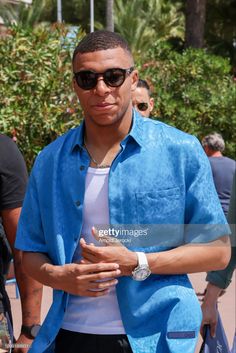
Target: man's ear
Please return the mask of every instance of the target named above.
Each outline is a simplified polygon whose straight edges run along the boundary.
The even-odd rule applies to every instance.
[[[150,112],[153,110],[154,106],[154,99],[152,98],[150,98],[149,102],[150,108]]]
[[[136,90],[139,78],[138,73],[138,71],[136,70],[134,70],[131,75],[132,75],[132,83],[131,90],[132,92]]]

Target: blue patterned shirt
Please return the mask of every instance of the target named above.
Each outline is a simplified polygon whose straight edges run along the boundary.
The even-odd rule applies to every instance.
[[[131,130],[121,143],[121,149],[111,166],[109,176],[109,204],[110,224],[137,228],[141,226],[149,230],[145,237],[136,237],[129,247],[147,252],[166,250],[185,243],[205,243],[216,239],[229,232],[214,186],[209,162],[200,144],[196,138],[158,121],[141,117],[137,112],[133,111],[133,120]],[[25,251],[46,253],[54,265],[63,265],[71,262],[81,234],[83,206],[85,189],[85,178],[90,162],[89,156],[83,146],[84,123],[77,128],[72,129],[45,148],[38,156],[32,171],[19,223],[16,244],[17,248]],[[121,277],[117,286],[117,294],[122,320],[134,353],[189,353],[194,352],[201,320],[201,310],[187,275],[152,275],[143,282],[134,281],[131,277]],[[52,305],[40,331],[31,348],[30,353],[53,352],[54,340],[60,328],[68,299],[68,293],[54,289]]]

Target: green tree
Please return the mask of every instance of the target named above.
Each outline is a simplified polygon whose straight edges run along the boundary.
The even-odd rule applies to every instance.
[[[106,0],[106,29],[112,31],[114,31],[114,26],[113,9],[113,0]]]
[[[178,3],[173,6],[169,0],[135,0],[131,1],[119,0],[115,0],[115,28],[128,42],[134,54],[144,56],[146,50],[152,46],[155,41],[166,39],[173,37],[183,37],[184,29],[184,17],[179,11],[179,7]]]
[[[0,131],[16,138],[30,168],[37,153],[60,134],[78,125],[82,116],[81,109],[72,87],[71,60],[72,50],[84,34],[80,31],[75,38],[69,38],[67,27],[56,25],[49,27],[40,26],[33,28],[12,27],[7,37],[0,39]],[[179,128],[200,138],[209,132],[216,131],[222,133],[227,145],[226,154],[235,158],[236,124],[236,109],[235,105],[236,87],[230,73],[231,67],[228,59],[212,55],[203,50],[189,49],[181,53],[175,52],[170,44],[165,41],[158,41],[148,49],[146,54],[147,60],[140,56],[136,61],[136,65],[140,70],[140,76],[149,80],[154,88],[155,106],[154,116],[163,121]]]
[[[82,34],[80,31],[75,39],[68,39],[67,34],[67,29],[63,26],[54,26],[50,28],[37,27],[33,29],[25,29],[21,27],[12,27],[8,36],[4,38],[0,38],[0,131],[11,136],[15,136],[20,147],[25,157],[28,166],[31,166],[35,156],[45,145],[49,143],[56,137],[68,129],[78,124],[78,112],[80,112],[78,103],[72,87],[71,60],[71,46],[74,47],[76,42],[81,38]]]
[[[235,159],[236,145],[236,108],[235,104],[236,90],[236,85],[232,78],[231,71],[231,66],[228,59],[210,54],[200,49],[189,49],[181,53],[174,52],[171,47],[165,43],[158,43],[148,52],[149,60],[146,64],[140,66],[140,76],[147,78],[151,82],[154,89],[155,105],[154,116],[163,121],[201,138],[206,134],[213,131],[221,132],[227,143],[227,148],[226,153]]]
[[[185,46],[186,48],[190,47],[197,48],[203,48],[204,44],[204,32],[205,28],[206,8],[206,0],[197,0],[199,1],[186,0],[186,13],[185,17],[186,17],[185,40]]]
[[[218,0],[207,0],[206,19],[206,28],[205,30],[206,34],[205,36],[208,48],[214,53],[222,56],[231,58],[231,62],[236,68],[236,49],[233,45],[236,40],[236,27],[235,23],[236,13],[236,4],[235,0],[226,0],[222,1]]]
[[[62,16],[64,23],[69,24],[80,27],[83,31],[90,32],[90,1],[86,0],[71,0],[69,1],[62,1]],[[94,12],[95,22],[95,28],[105,28],[106,8],[106,0],[100,0],[95,2]],[[57,0],[46,0],[46,5],[42,14],[41,19],[43,21],[56,22],[57,16]]]

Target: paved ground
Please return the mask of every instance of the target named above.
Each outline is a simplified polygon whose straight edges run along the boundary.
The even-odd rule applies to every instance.
[[[232,282],[225,295],[219,299],[219,308],[224,326],[226,331],[230,346],[232,345],[233,338],[236,325],[235,313],[236,307],[235,298],[236,288],[236,282],[234,277]],[[15,290],[14,285],[8,285],[8,291],[11,301],[12,307],[15,332],[16,337],[19,333],[21,325],[21,314],[20,303],[19,299],[15,299]],[[199,274],[195,274],[190,276],[193,286],[197,292],[203,292],[205,285],[205,273],[201,273]],[[52,292],[50,288],[44,287],[43,303],[41,316],[43,321],[49,308],[51,303],[52,297]],[[199,348],[201,343],[201,338],[199,338],[199,342],[195,353],[199,352]]]

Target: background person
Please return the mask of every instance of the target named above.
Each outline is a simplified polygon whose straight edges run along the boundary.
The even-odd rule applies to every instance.
[[[225,268],[230,258],[227,240],[228,227],[213,184],[209,163],[197,139],[163,123],[143,118],[132,108],[131,93],[136,88],[138,76],[128,44],[116,32],[98,31],[86,35],[76,48],[73,56],[74,88],[84,112],[84,122],[77,128],[71,130],[48,146],[40,153],[33,168],[18,228],[16,247],[24,252],[23,260],[25,268],[32,277],[54,289],[53,303],[38,335],[32,346],[31,353],[45,352],[74,353],[75,347],[83,353],[153,353],[193,353],[196,343],[201,320],[200,306],[186,273]],[[179,224],[178,232],[171,232],[165,242],[165,247],[160,245],[159,232],[149,231],[149,239],[142,237],[130,248],[123,246],[97,246],[94,227],[103,224],[120,226],[130,224],[135,231],[138,226],[171,224]],[[192,232],[190,226],[206,224],[224,224],[222,228],[206,233]],[[183,227],[186,222],[190,228]]]
[[[227,288],[231,282],[234,270],[236,266],[236,175],[235,173],[233,184],[230,202],[228,217],[228,221],[231,226],[231,259],[228,265],[224,270],[218,271],[214,271],[208,272],[206,280],[209,282],[206,289],[206,293],[204,297],[202,307],[203,317],[201,329],[203,334],[203,326],[208,324],[210,327],[211,336],[215,336],[217,322],[218,318],[217,313],[217,302],[218,298],[223,290]]]
[[[222,136],[218,133],[213,133],[206,136],[202,139],[202,145],[209,159],[211,165],[213,177],[216,189],[225,215],[227,215],[228,211],[231,192],[232,186],[233,178],[236,168],[236,164],[235,160],[233,160],[227,157],[223,156],[223,152],[225,148],[225,143]]]
[[[149,85],[146,80],[140,79],[139,78],[138,83],[136,88],[132,93],[132,102],[133,106],[141,115],[145,117],[149,117],[154,107],[154,99],[151,97],[152,93]]]
[[[21,344],[30,345],[32,343],[33,337],[30,333],[32,326],[40,323],[40,314],[42,290],[42,285],[31,278],[25,272],[22,265],[22,252],[14,248],[17,225],[20,214],[25,192],[27,181],[27,170],[22,156],[15,143],[8,137],[1,134],[0,137],[0,214],[7,239],[11,247],[14,261],[15,273],[17,283],[19,287],[22,313],[22,322],[23,324],[20,336],[15,343],[16,347],[13,353],[25,353],[29,349],[20,347]],[[1,302],[4,308],[7,311],[12,325],[12,322],[9,299],[6,292],[4,282],[5,284],[4,269],[5,265],[2,261],[2,254],[3,246],[0,250],[0,291],[2,298]]]

